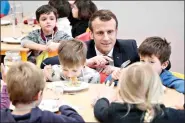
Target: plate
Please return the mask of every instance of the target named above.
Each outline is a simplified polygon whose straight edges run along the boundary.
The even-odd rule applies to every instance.
[[[42,110],[47,110],[48,111],[55,112],[59,111],[59,107],[57,103],[57,100],[49,99],[44,99],[46,100],[43,99],[39,105],[38,107]],[[15,108],[15,106],[11,104],[10,103],[10,107],[8,107],[12,110],[16,109]]]
[[[42,100],[39,106],[38,107],[42,110],[47,110],[48,111],[55,112],[59,111],[59,107],[57,103],[57,100],[49,99],[45,99],[47,100]]]
[[[21,41],[22,37],[18,38],[8,37],[6,37],[2,39],[3,42],[10,43],[21,43]]]
[[[79,91],[89,88],[89,84],[86,82],[79,81],[81,82],[80,86],[76,87],[70,87],[65,85],[65,83],[68,83],[68,81],[53,81],[55,82],[51,82],[48,86],[49,88],[53,89],[57,86],[58,88],[60,85],[61,89],[63,89],[64,92],[72,92]]]
[[[7,20],[1,20],[1,25],[7,25],[11,24],[11,21]]]

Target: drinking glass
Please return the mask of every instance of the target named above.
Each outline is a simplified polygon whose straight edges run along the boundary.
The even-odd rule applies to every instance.
[[[58,84],[54,85],[54,89],[55,97],[56,100],[60,100],[60,98],[63,94],[64,89],[63,88],[62,83],[56,83]]]

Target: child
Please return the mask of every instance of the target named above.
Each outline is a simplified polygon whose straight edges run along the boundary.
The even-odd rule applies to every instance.
[[[171,47],[169,43],[164,39],[164,41],[162,38],[158,37],[149,37],[144,40],[139,47],[139,51],[140,59],[141,62],[146,62],[150,63],[153,68],[160,76],[162,82],[164,86],[171,88],[173,88],[179,92],[184,94],[184,80],[176,77],[172,75],[172,73],[167,70],[167,68],[169,65],[169,60],[171,52]],[[111,78],[118,79],[119,79],[119,70],[114,72],[113,71],[112,76],[107,77],[107,80],[111,80]]]
[[[61,43],[58,50],[58,55],[61,66],[61,67],[57,65],[50,67],[52,66],[45,66],[45,68],[44,69],[46,78],[50,81],[67,80],[71,79],[69,78],[78,77],[78,78],[80,81],[84,81],[90,83],[99,83],[100,79],[100,76],[98,72],[86,66],[85,67],[87,49],[85,44],[82,42],[75,39],[67,41]],[[50,71],[51,69],[52,71],[52,72]]]
[[[57,25],[58,29],[63,31],[67,33],[68,35],[72,36],[71,31],[71,27],[70,23],[68,19],[69,16],[71,11],[71,7],[69,2],[67,1],[69,0],[51,0],[47,3],[57,9],[58,17],[57,21]]]
[[[88,22],[92,14],[97,11],[97,8],[95,4],[90,0],[76,0],[72,6],[72,12],[73,18],[75,18],[79,20],[73,27],[72,25],[72,35],[74,38],[79,35],[85,33],[87,28],[88,28]]]
[[[173,88],[179,92],[184,94],[184,80],[183,80],[172,75],[172,73],[167,70],[166,69],[169,63],[169,59],[171,54],[171,48],[170,43],[167,42],[166,39],[163,39],[159,37],[148,37],[143,41],[139,47],[139,49],[140,61],[145,62],[146,62],[150,63],[154,70],[157,71],[160,76],[162,82],[164,86],[171,88]]]
[[[6,75],[4,71],[5,71],[5,69],[3,63],[1,63],[1,68],[2,76],[1,80],[2,78],[1,83],[1,97],[0,95],[1,99],[1,104],[0,109],[2,109],[9,108],[10,104],[9,96],[8,93],[7,89],[7,85],[5,81],[5,77]]]
[[[116,102],[111,102],[116,100],[113,100],[108,95],[104,96],[97,101],[94,107],[94,114],[97,119],[101,122],[110,123],[150,123],[148,122],[157,123],[183,123],[185,119],[184,112],[184,110],[178,110],[170,108],[166,108],[163,104],[160,104],[162,95],[163,95],[163,87],[157,72],[155,72],[149,64],[145,63],[138,62],[132,64],[126,68],[121,70],[121,74],[120,76],[118,89],[120,98],[122,101]]]
[[[32,52],[30,56],[29,55],[28,60],[34,63],[36,63],[36,57],[41,54],[42,51],[53,51],[57,50],[59,43],[59,41],[72,39],[72,37],[62,31],[58,31],[57,26],[56,28],[57,16],[57,10],[51,6],[49,5],[43,5],[37,9],[36,12],[36,18],[41,28],[42,29],[35,30],[31,32],[25,37],[22,39],[21,44],[24,47],[30,48]]]
[[[33,64],[29,62],[19,62],[21,63],[17,63],[14,65],[8,70],[6,79],[8,92],[12,103],[15,107],[13,111],[9,109],[5,109],[1,110],[1,122],[27,122],[34,123],[32,122],[39,123],[52,123],[56,122],[60,123],[65,122],[84,122],[83,118],[72,108],[66,105],[60,106],[59,111],[63,113],[61,115],[52,113],[53,112],[46,111],[42,111],[38,106],[42,100],[43,92],[45,85],[45,81],[44,76],[42,70],[37,67]]]
[[[1,80],[1,104],[0,109],[2,109],[9,108],[10,104],[9,98],[7,90],[7,86],[6,83]]]

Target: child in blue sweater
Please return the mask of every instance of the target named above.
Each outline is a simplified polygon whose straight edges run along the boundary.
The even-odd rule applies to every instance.
[[[167,67],[169,63],[169,59],[171,54],[171,48],[170,43],[167,42],[166,39],[163,39],[159,37],[148,37],[143,41],[139,47],[139,49],[140,61],[145,62],[146,62],[150,63],[154,70],[157,71],[160,76],[161,79],[164,86],[171,88],[173,88],[179,92],[182,93],[184,93],[184,80],[176,77],[173,75],[172,74],[170,71],[166,70],[166,66]]]
[[[173,88],[179,92],[184,94],[184,80],[176,77],[169,71],[166,69],[169,64],[169,60],[171,53],[171,48],[170,43],[167,42],[166,39],[163,39],[159,37],[148,37],[143,41],[139,47],[138,52],[139,52],[140,60],[141,62],[145,62],[150,63],[154,70],[157,71],[160,76],[163,85],[169,88]],[[112,75],[108,76],[106,80],[106,81],[108,80],[115,79],[115,80],[119,78],[120,70],[113,72]],[[117,82],[116,83],[117,85]]]
[[[1,122],[6,123],[4,122],[11,123],[19,122],[40,123],[54,123],[59,122],[57,123],[69,122],[73,123],[77,122],[79,123],[84,122],[83,118],[72,108],[66,105],[61,106],[59,107],[59,111],[63,113],[61,114],[56,114],[52,112],[48,111],[42,111],[38,106],[42,100],[43,92],[45,85],[45,80],[44,75],[41,69],[37,68],[34,64],[27,62],[21,62],[14,65],[8,70],[6,80],[7,84],[7,88],[10,99],[10,100],[15,107],[13,111],[9,109],[1,109]]]

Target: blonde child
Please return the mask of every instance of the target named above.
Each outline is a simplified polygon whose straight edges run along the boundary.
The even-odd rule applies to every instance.
[[[99,83],[100,81],[100,76],[98,72],[86,66],[85,66],[87,50],[86,46],[84,43],[84,42],[74,39],[73,40],[65,41],[61,42],[61,43],[58,50],[58,54],[59,60],[61,65],[47,66],[45,66],[44,70],[46,78],[50,81],[67,80],[68,80],[71,78],[78,77],[78,80],[87,82],[88,83]],[[52,72],[49,71],[52,70]]]
[[[34,123],[32,122],[39,123],[46,123],[61,122],[59,123],[68,122],[84,122],[83,118],[72,108],[66,105],[61,106],[59,107],[59,111],[63,113],[59,115],[49,111],[42,111],[38,106],[42,100],[43,92],[45,85],[45,79],[42,70],[37,67],[32,63],[26,62],[19,62],[21,63],[17,63],[10,68],[7,73],[6,80],[8,93],[10,98],[10,100],[15,107],[13,111],[9,109],[5,109],[1,110],[1,122],[27,122]]]
[[[111,101],[116,101],[107,96],[103,96],[95,103],[94,110],[94,114],[97,119],[101,122],[112,123],[141,123],[145,122],[150,123],[148,122],[157,123],[180,123],[184,122],[185,118],[184,114],[184,110],[178,110],[170,108],[166,108],[161,102],[161,98],[163,94],[163,87],[158,74],[152,68],[149,64],[136,62],[132,64],[126,68],[122,70],[120,76],[118,85],[119,95],[122,102],[113,102]]]

